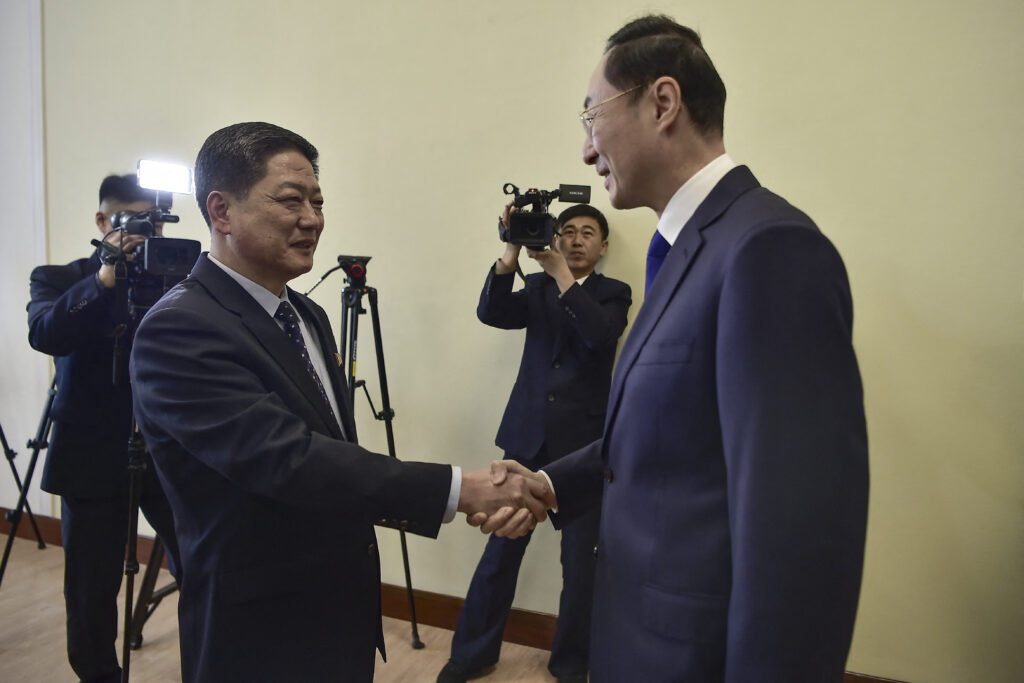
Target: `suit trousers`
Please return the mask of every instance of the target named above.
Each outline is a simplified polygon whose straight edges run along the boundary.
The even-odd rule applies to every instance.
[[[99,498],[62,495],[62,540],[65,556],[64,589],[66,609],[67,649],[70,665],[81,681],[119,681],[121,676],[115,643],[118,632],[118,613],[117,600],[124,568],[129,515],[129,502],[126,490],[125,495]],[[140,509],[163,542],[172,572],[177,576],[179,561],[171,511],[150,462],[143,475],[140,496]]]
[[[451,660],[462,667],[473,669],[489,666],[498,662],[504,629],[514,598],[520,566],[532,533],[517,539],[506,539],[491,535],[473,577],[452,642]],[[558,620],[548,668],[554,676],[586,673],[588,669],[591,616],[595,566],[594,548],[597,541],[600,513],[599,508],[576,519],[561,530],[561,557],[563,584],[560,596]]]

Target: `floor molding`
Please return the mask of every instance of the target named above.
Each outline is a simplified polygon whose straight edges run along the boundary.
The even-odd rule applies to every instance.
[[[557,616],[520,609],[512,609],[503,636],[504,641],[536,648],[550,650],[554,638]],[[453,596],[421,590],[413,588],[417,623],[446,629],[454,631],[464,600]],[[384,616],[411,621],[408,593],[405,587],[388,584],[382,584],[382,612]],[[34,515],[44,543],[56,546],[61,546],[60,520],[50,517]],[[843,683],[902,683],[895,680],[848,672],[844,676]],[[20,538],[36,539],[27,515],[23,515],[16,534]],[[141,560],[149,557],[153,543],[152,539],[140,535],[138,539],[138,556]],[[8,509],[0,507],[0,534],[9,534],[11,524],[7,519]],[[12,556],[9,561],[13,563],[17,559]]]

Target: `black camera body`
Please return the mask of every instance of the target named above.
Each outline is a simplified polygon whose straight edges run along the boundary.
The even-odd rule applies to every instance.
[[[503,187],[503,193],[514,195],[513,206],[520,210],[511,213],[507,227],[499,220],[499,235],[502,241],[523,246],[537,251],[549,248],[554,236],[554,218],[547,210],[553,200],[558,199],[563,202],[589,203],[590,195],[590,186],[560,184],[559,189],[549,191],[530,188],[523,193],[512,183],[506,183]]]
[[[134,250],[134,258],[129,260],[124,252],[106,242],[101,243],[101,256],[105,262],[114,264],[128,280],[128,295],[130,310],[134,317],[138,310],[148,309],[168,290],[187,276],[201,253],[201,244],[195,240],[162,237],[156,234],[156,224],[178,222],[180,218],[161,208],[156,208],[147,211],[137,212],[124,211],[115,213],[111,218],[113,228],[128,234],[142,235],[146,237],[143,243]]]

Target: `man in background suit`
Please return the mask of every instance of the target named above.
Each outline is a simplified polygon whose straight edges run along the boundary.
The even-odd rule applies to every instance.
[[[602,176],[615,208],[650,207],[660,218],[648,259],[649,290],[616,364],[603,438],[545,468],[555,495],[547,497],[562,523],[602,504],[591,650],[591,681],[779,681],[816,683],[841,680],[853,630],[862,570],[868,491],[867,441],[861,382],[852,343],[852,303],[845,269],[838,253],[807,216],[758,184],[752,173],[726,156],[722,135],[725,89],[696,33],[665,17],[644,17],[615,32],[591,78],[581,116],[586,132],[582,158]],[[482,525],[485,531],[502,520],[499,514]]]
[[[458,511],[473,512],[515,506],[521,533],[534,523],[527,503],[540,519],[545,514],[521,478],[493,488],[486,471],[467,472],[442,464],[404,462],[361,449],[326,313],[309,299],[286,286],[291,279],[310,270],[324,219],[315,147],[300,136],[270,123],[241,123],[213,132],[199,152],[195,167],[197,203],[212,232],[210,253],[201,255],[189,277],[163,297],[146,315],[135,338],[131,367],[136,414],[173,509],[184,569],[179,605],[183,681],[372,681],[376,648],[385,654],[380,615],[380,577],[374,522],[392,522],[411,532],[431,536]]]
[[[114,309],[127,303],[116,298],[114,265],[102,263],[98,249],[90,256],[62,266],[39,266],[30,275],[31,300],[27,307],[31,347],[54,357],[56,393],[52,407],[53,430],[41,484],[43,490],[61,496],[61,522],[65,564],[64,589],[67,617],[67,652],[72,669],[82,681],[118,681],[121,677],[115,645],[118,627],[117,598],[123,573],[129,518],[128,442],[132,432],[130,388],[123,368],[125,381],[114,384],[114,338],[117,331],[126,312]],[[99,191],[99,207],[93,218],[104,242],[115,247],[123,237],[123,251],[131,253],[145,240],[143,235],[125,235],[112,227],[111,216],[120,211],[139,212],[156,208],[156,193],[139,188],[134,174],[104,178]],[[145,467],[140,494],[140,508],[163,542],[173,574],[177,574],[178,554],[170,508],[151,466]],[[159,235],[163,226],[155,225]]]
[[[593,271],[608,248],[608,224],[602,212],[583,203],[564,209],[555,223],[559,233],[548,250],[527,251],[545,270],[525,277],[525,288],[511,292],[521,246],[508,242],[503,255],[488,272],[476,314],[483,323],[502,329],[527,329],[520,369],[496,437],[496,445],[505,450],[505,456],[535,470],[601,436],[617,341],[625,328],[632,294],[628,285]],[[438,676],[437,683],[461,683],[482,673],[498,661],[504,628],[514,598],[518,573],[530,536],[514,539],[491,536],[474,575],[452,642],[451,659]],[[594,571],[593,548],[597,540],[599,512],[596,508],[562,528],[561,557],[563,580],[557,628],[548,667],[559,681],[586,681]]]

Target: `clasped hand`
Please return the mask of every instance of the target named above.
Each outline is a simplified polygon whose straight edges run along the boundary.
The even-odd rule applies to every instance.
[[[464,473],[458,509],[467,514],[467,521],[470,525],[480,527],[483,533],[493,533],[500,537],[517,538],[531,531],[537,523],[546,520],[548,509],[558,507],[555,498],[543,475],[533,472],[519,463],[511,460],[494,461],[489,469]]]

